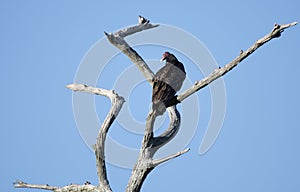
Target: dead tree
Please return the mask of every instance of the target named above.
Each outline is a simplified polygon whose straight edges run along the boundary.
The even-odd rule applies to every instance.
[[[117,117],[122,106],[125,100],[113,90],[106,90],[81,84],[71,84],[66,87],[74,91],[87,92],[92,94],[105,96],[110,98],[112,104],[109,112],[100,128],[94,149],[96,158],[96,164],[99,182],[98,185],[92,185],[88,182],[82,185],[77,185],[73,184],[62,187],[50,186],[48,184],[42,185],[29,184],[22,181],[17,181],[13,184],[15,188],[32,188],[48,190],[56,192],[74,191],[101,192],[108,192],[112,191],[107,176],[104,150],[106,137],[109,129]],[[139,156],[134,167],[126,189],[127,192],[139,192],[144,181],[149,173],[157,166],[165,162],[181,155],[189,151],[189,149],[185,149],[176,153],[160,159],[153,159],[154,153],[174,138],[180,127],[180,114],[177,110],[175,105],[167,109],[170,120],[169,126],[160,136],[154,136],[153,132],[153,128],[156,116],[151,110],[147,117],[145,131]],[[244,51],[240,51],[240,54],[234,59],[222,67],[216,69],[208,76],[201,80],[196,82],[194,85],[177,96],[177,100],[183,102],[186,98],[208,85],[215,80],[224,75],[238,65],[242,61],[250,55],[257,49],[272,39],[280,37],[282,33],[285,29],[296,25],[297,21],[292,23],[281,25],[275,24],[271,32],[255,42],[251,47]],[[105,34],[110,43],[123,52],[137,67],[148,81],[151,85],[154,74],[140,55],[125,41],[125,37],[152,28],[159,27],[159,24],[151,24],[149,20],[139,16],[139,21],[137,25],[123,29],[114,33]]]

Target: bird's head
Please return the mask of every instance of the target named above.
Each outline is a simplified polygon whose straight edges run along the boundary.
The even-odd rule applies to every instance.
[[[162,57],[161,60],[162,61],[170,62],[174,61],[178,61],[176,57],[172,54],[168,52],[165,52]]]
[[[161,61],[163,61],[167,59],[167,57],[171,54],[169,52],[165,52],[162,56]]]

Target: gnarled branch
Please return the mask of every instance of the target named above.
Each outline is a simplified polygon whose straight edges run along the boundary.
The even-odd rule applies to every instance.
[[[128,192],[135,191],[139,191],[141,187],[143,182],[147,176],[153,168],[161,163],[153,163],[153,157],[156,151],[171,140],[176,134],[180,126],[180,115],[175,106],[168,108],[170,119],[170,124],[168,129],[161,135],[157,137],[153,137],[153,128],[155,120],[157,116],[151,110],[149,113],[146,122],[146,126],[145,133],[143,138],[142,145],[139,157],[133,169],[132,174],[128,183],[126,191]],[[142,73],[151,85],[154,74],[139,54],[125,41],[124,37],[131,35],[140,31],[153,28],[159,25],[152,25],[150,21],[139,15],[139,24],[135,26],[123,29],[115,33],[105,33],[110,43],[119,49],[135,64]],[[174,159],[177,156],[173,156]],[[167,159],[161,162],[165,162]]]
[[[147,81],[151,84],[152,84],[152,80],[154,76],[154,74],[152,71],[140,55],[132,48],[128,44],[125,40],[124,38],[129,35],[145,30],[151,29],[159,26],[158,24],[154,25],[150,23],[150,21],[141,16],[139,16],[139,24],[134,26],[122,29],[115,33],[111,33],[109,34],[105,32],[104,32],[108,39],[110,43],[123,52],[137,67],[142,73]],[[141,20],[147,21],[145,22],[141,22]]]
[[[105,146],[105,142],[108,131],[113,122],[119,113],[120,109],[121,109],[123,104],[125,101],[123,97],[121,97],[116,93],[112,90],[108,90],[97,88],[96,88],[81,84],[72,84],[67,86],[67,88],[72,89],[70,90],[77,91],[86,92],[98,95],[102,95],[107,97],[110,98],[112,105],[109,112],[100,128],[98,135],[96,144],[94,146],[95,153],[96,157],[96,161],[98,177],[99,183],[101,188],[102,188],[106,191],[112,191],[107,178],[107,174],[105,162],[105,156],[104,152]]]
[[[181,121],[181,117],[179,112],[178,111],[175,106],[170,106],[172,107],[167,108],[167,110],[169,114],[171,124],[169,126],[162,134],[158,136],[153,138],[153,148],[158,147],[160,148],[166,144],[175,137],[179,129]]]
[[[134,167],[125,192],[136,192],[140,191],[142,185],[148,174],[157,166],[162,163],[179,156],[183,154],[188,151],[188,150],[183,153],[179,152],[175,155],[171,155],[171,156],[162,160],[154,160],[153,157],[156,151],[169,141],[175,136],[179,129],[180,125],[180,121],[178,121],[180,118],[179,112],[177,111],[176,106],[173,106],[168,108],[169,113],[171,117],[170,118],[169,128],[165,131],[169,133],[164,133],[158,137],[153,137],[153,128],[155,120],[157,116],[153,111],[150,111],[147,118],[145,135],[144,135],[141,149],[139,157]],[[179,117],[176,116],[179,115]]]

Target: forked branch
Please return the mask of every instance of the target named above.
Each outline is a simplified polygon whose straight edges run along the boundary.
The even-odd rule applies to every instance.
[[[180,115],[175,106],[168,108],[170,119],[170,124],[168,129],[161,135],[157,137],[153,137],[153,128],[155,120],[157,116],[151,110],[149,113],[146,122],[146,126],[141,148],[140,155],[133,169],[132,174],[128,183],[126,191],[129,192],[135,191],[139,191],[141,187],[143,182],[147,176],[153,168],[161,163],[176,157],[184,153],[179,152],[178,155],[169,156],[173,158],[166,158],[162,161],[156,161],[156,163],[153,162],[153,157],[156,151],[171,140],[177,133],[179,129],[180,125]],[[125,54],[138,68],[151,85],[154,74],[140,55],[125,41],[124,37],[131,35],[140,31],[153,28],[159,25],[152,25],[149,20],[148,20],[143,17],[139,16],[139,21],[138,25],[120,30],[114,33],[105,33],[110,43],[112,44]]]
[[[115,91],[96,88],[81,84],[72,84],[67,86],[67,88],[72,89],[70,90],[77,91],[86,92],[98,95],[102,95],[108,97],[111,101],[112,104],[109,112],[100,128],[97,139],[96,143],[94,146],[95,153],[96,157],[96,161],[98,177],[100,188],[105,190],[106,191],[112,191],[107,178],[107,174],[105,160],[105,156],[104,152],[105,148],[105,142],[108,131],[118,114],[122,106],[125,101],[124,98],[115,93]]]

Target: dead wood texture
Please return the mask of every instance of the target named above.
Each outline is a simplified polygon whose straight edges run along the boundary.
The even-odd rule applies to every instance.
[[[94,186],[87,182],[82,185],[73,184],[62,187],[50,186],[48,184],[42,185],[29,184],[19,180],[14,183],[14,188],[31,188],[47,190],[58,192],[63,192],[70,191],[77,192],[81,191],[92,192],[112,192],[107,176],[104,153],[106,136],[111,126],[118,115],[125,100],[114,91],[91,87],[87,85],[79,84],[71,84],[66,87],[74,91],[87,92],[92,94],[105,96],[110,98],[112,104],[109,112],[100,128],[96,142],[94,146],[99,184]],[[176,153],[160,159],[153,159],[154,153],[174,138],[180,127],[180,114],[174,105],[167,109],[170,120],[169,126],[160,136],[154,136],[153,131],[154,122],[157,116],[151,110],[148,115],[146,121],[145,133],[143,138],[139,156],[134,167],[125,192],[139,192],[147,176],[155,167],[169,160],[177,157],[189,151],[189,149],[185,149]],[[201,80],[196,82],[192,87],[186,90],[176,98],[181,102],[188,97],[208,85],[215,80],[224,75],[238,65],[242,61],[264,44],[273,39],[280,37],[282,33],[285,29],[296,25],[297,21],[292,23],[281,25],[275,24],[271,32],[257,41],[245,51],[241,51],[239,55],[232,61],[222,67],[216,69],[208,76]],[[146,18],[139,16],[138,24],[134,26],[125,28],[114,33],[105,33],[110,43],[124,53],[137,67],[148,81],[151,85],[154,74],[140,55],[125,41],[125,37],[146,30],[160,26],[157,24],[152,24]]]

